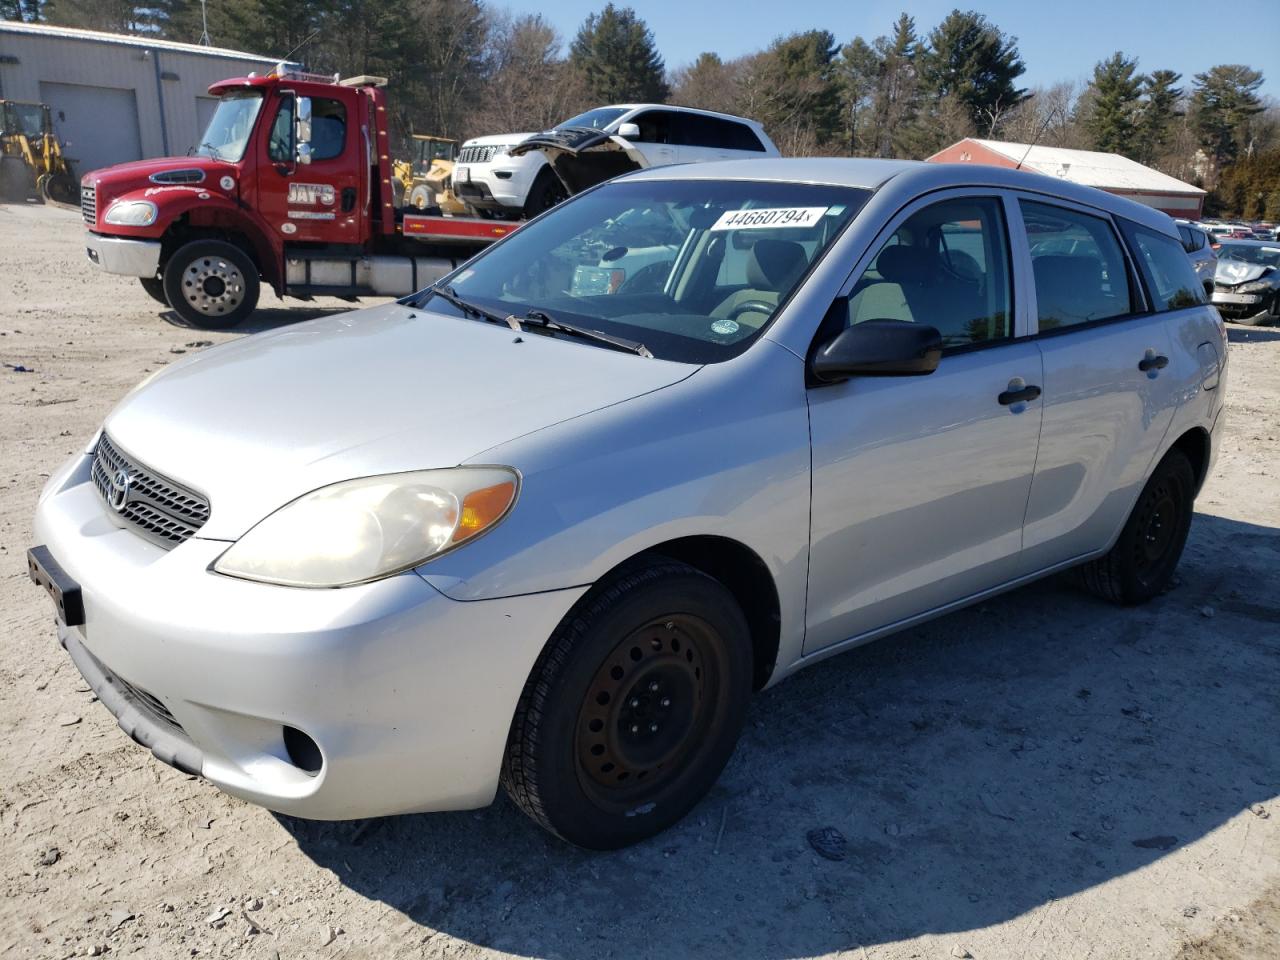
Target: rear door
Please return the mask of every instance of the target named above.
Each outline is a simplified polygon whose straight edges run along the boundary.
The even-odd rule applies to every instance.
[[[1036,318],[1036,336],[1044,358],[1043,421],[1038,457],[1026,517],[1021,571],[1032,574],[1106,548],[1123,524],[1161,444],[1180,399],[1176,378],[1166,369],[1173,349],[1163,314],[1155,313],[1113,219],[1100,210],[1026,195],[1019,200]]]
[[[312,163],[302,164],[295,160],[294,124],[297,100],[292,90],[280,90],[265,106],[268,136],[258,138],[259,204],[263,217],[288,243],[307,242],[361,244],[366,236],[367,207],[370,173],[368,134],[362,127],[359,91],[334,86],[332,96],[312,96]]]
[[[1038,344],[1024,336],[1026,309],[1017,309],[1003,194],[958,191],[912,204],[890,224],[852,280],[843,324],[890,318],[938,327],[947,346],[937,371],[924,376],[859,378],[809,388],[812,465],[811,545],[805,653],[872,634],[1009,581],[1017,575],[1024,512],[1035,466],[1042,407],[1030,389],[1042,383]]]

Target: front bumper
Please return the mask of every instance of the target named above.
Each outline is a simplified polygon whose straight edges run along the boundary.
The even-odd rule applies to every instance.
[[[530,185],[523,171],[500,171],[507,176],[499,176],[499,171],[493,168],[471,168],[468,173],[471,179],[464,181],[455,176],[452,182],[455,195],[475,207],[485,209],[518,209],[523,207]]]
[[[461,602],[448,599],[412,572],[357,587],[319,591],[273,586],[218,576],[207,569],[228,544],[194,538],[168,551],[113,523],[88,477],[89,458],[81,456],[57,473],[42,496],[35,523],[36,535],[82,590],[84,626],[58,626],[62,640],[86,679],[125,730],[167,762],[202,774],[224,791],[283,813],[317,819],[340,819],[484,806],[495,795],[506,738],[519,694],[547,637],[585,588],[488,601]],[[295,762],[286,743],[286,726],[308,735],[320,749],[319,770]],[[155,730],[171,735],[157,747]]]
[[[88,232],[86,236],[86,250],[88,259],[108,273],[147,278],[155,277],[158,273],[161,250],[161,241],[155,241],[109,236]]]

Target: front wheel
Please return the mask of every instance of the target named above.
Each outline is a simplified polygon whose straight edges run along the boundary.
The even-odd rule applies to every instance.
[[[169,302],[165,294],[162,277],[141,277],[140,283],[145,292],[156,301],[166,307],[170,306]]]
[[[256,308],[260,289],[258,271],[252,260],[237,247],[224,241],[208,239],[192,241],[173,252],[163,270],[163,290],[170,305],[180,317],[195,327],[206,328],[230,327],[239,324]]]
[[[544,168],[539,174],[531,188],[523,208],[523,216],[527,219],[531,219],[569,198],[569,194],[560,178],[549,168]]]
[[[1187,457],[1179,449],[1173,449],[1159,463],[1140,495],[1115,545],[1107,554],[1078,568],[1076,572],[1081,584],[1093,593],[1121,605],[1134,605],[1146,602],[1161,593],[1170,583],[1186,542],[1194,510],[1195,474]]]
[[[515,803],[536,822],[567,841],[589,849],[616,849],[656,835],[683,817],[711,787],[731,755],[741,731],[751,690],[751,649],[747,623],[738,604],[724,586],[689,565],[658,558],[652,564],[626,571],[600,587],[563,620],[540,656],[520,698],[504,757],[502,784]]]

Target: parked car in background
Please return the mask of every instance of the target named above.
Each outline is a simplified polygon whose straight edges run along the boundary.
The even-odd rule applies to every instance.
[[[1227,340],[1167,216],[1143,205],[1080,185],[1002,167],[829,158],[663,165],[590,189],[511,233],[417,295],[365,310],[280,328],[177,359],[125,396],[90,442],[51,476],[37,504],[29,572],[54,598],[60,640],[100,701],[154,755],[237,796],[299,818],[340,819],[486,806],[501,786],[541,826],[585,848],[616,848],[655,835],[693,809],[733,754],[752,693],[830,656],[1058,571],[1076,568],[1084,586],[1121,605],[1148,601],[1170,585],[1221,436]],[[617,287],[594,273],[601,263],[668,247]]]
[[[778,156],[778,150],[758,122],[730,115],[667,105],[633,104],[599,107],[562,122],[550,131],[528,135],[506,135],[467,141],[455,173],[455,191],[479,212],[508,216],[533,217],[566,197],[627,171],[672,164]],[[490,154],[490,143],[498,148]]]
[[[1197,225],[1185,220],[1176,220],[1177,229],[1183,246],[1191,260],[1198,276],[1207,291],[1211,291],[1213,287],[1217,258],[1209,235]]]
[[[1273,241],[1241,240],[1226,240],[1219,246],[1212,300],[1224,317],[1240,323],[1252,325],[1277,322],[1280,318],[1280,245]]]

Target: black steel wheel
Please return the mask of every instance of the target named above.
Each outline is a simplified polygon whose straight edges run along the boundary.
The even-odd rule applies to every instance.
[[[245,253],[233,244],[219,240],[194,240],[173,252],[163,269],[163,288],[168,302],[176,313],[193,326],[201,328],[233,327],[244,320],[256,307],[260,289],[257,267]]]
[[[686,564],[660,559],[622,574],[597,589],[565,618],[538,660],[522,694],[509,738],[502,779],[509,796],[536,822],[569,842],[592,849],[614,849],[651,837],[682,818],[710,788],[730,756],[740,733],[751,688],[751,651],[747,624],[734,598],[721,584]]]
[[[1144,603],[1164,591],[1171,581],[1185,545],[1194,511],[1195,475],[1188,458],[1179,449],[1172,449],[1157,466],[1140,495],[1115,545],[1108,554],[1077,569],[1078,578],[1086,588],[1104,598],[1123,605]]]

